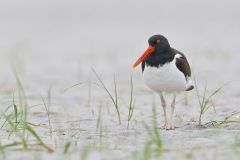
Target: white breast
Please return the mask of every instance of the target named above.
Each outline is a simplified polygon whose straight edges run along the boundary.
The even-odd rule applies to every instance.
[[[144,81],[148,87],[157,92],[177,92],[184,91],[186,87],[186,80],[184,75],[176,66],[175,61],[176,63],[176,58],[180,56],[181,55],[177,54],[172,62],[164,64],[163,66],[155,67],[148,66],[146,65],[143,73],[143,77]]]

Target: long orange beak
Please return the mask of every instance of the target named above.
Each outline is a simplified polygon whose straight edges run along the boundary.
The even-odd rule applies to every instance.
[[[134,68],[140,64],[142,62],[153,52],[155,48],[153,46],[149,46],[147,49],[138,60],[134,63],[132,67]]]

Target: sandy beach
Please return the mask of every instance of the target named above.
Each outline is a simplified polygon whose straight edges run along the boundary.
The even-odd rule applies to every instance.
[[[155,159],[171,160],[175,159],[198,160],[202,159],[209,160],[238,160],[240,153],[240,87],[239,83],[240,75],[240,48],[238,47],[240,34],[239,5],[238,0],[222,1],[198,1],[194,2],[189,0],[177,1],[113,1],[107,0],[99,1],[55,0],[50,2],[46,0],[38,1],[22,0],[24,1],[0,1],[0,109],[1,113],[0,124],[0,157],[7,160],[34,159],[38,160],[45,159],[57,160],[70,159],[92,160]],[[196,80],[197,87],[200,95],[197,96],[196,89],[187,93],[188,103],[186,105],[186,93],[179,94],[177,98],[176,110],[174,118],[177,128],[168,132],[159,128],[163,125],[163,112],[158,95],[146,87],[142,79],[141,67],[132,70],[131,65],[148,46],[147,39],[154,34],[164,34],[168,39],[171,46],[183,52],[187,56]],[[205,87],[208,96],[216,90],[222,88],[209,101],[210,108],[203,115],[201,128],[198,124],[200,109],[198,98],[203,99]],[[27,125],[37,133],[44,145],[32,133],[28,127],[25,134],[22,127],[16,126],[15,131],[11,125],[11,120],[21,123],[21,111],[27,108]],[[92,70],[94,69],[114,98],[114,76],[116,81],[119,112],[121,120],[121,126],[114,104]],[[129,106],[131,97],[131,74],[133,81],[133,98],[135,102],[133,113],[128,125]],[[17,110],[17,120],[14,114],[13,94]],[[171,100],[171,95],[166,95],[168,106]],[[22,88],[16,79],[16,75],[20,78]],[[22,144],[21,138],[26,140],[27,145]],[[54,150],[51,154],[46,146]],[[153,112],[156,108],[156,119]],[[156,140],[159,133],[160,141]],[[14,67],[17,72],[14,76]],[[154,132],[153,137],[149,132]],[[153,127],[156,121],[157,127]]]

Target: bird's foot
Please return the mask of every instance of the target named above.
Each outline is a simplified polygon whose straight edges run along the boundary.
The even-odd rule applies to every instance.
[[[174,130],[175,128],[175,126],[174,125],[169,123],[165,123],[161,128],[161,129],[168,130]]]
[[[175,128],[174,124],[170,123],[168,126],[167,130],[174,130]]]
[[[168,130],[167,129],[168,123],[164,123],[164,124],[160,129]]]

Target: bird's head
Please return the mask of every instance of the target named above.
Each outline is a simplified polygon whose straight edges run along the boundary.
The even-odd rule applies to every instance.
[[[163,37],[165,36],[159,35],[154,35],[150,37],[148,41],[149,45],[149,47],[147,49],[138,60],[134,63],[132,67],[135,68],[137,66],[153,53],[161,54],[170,49],[170,46],[168,42],[167,38]]]

